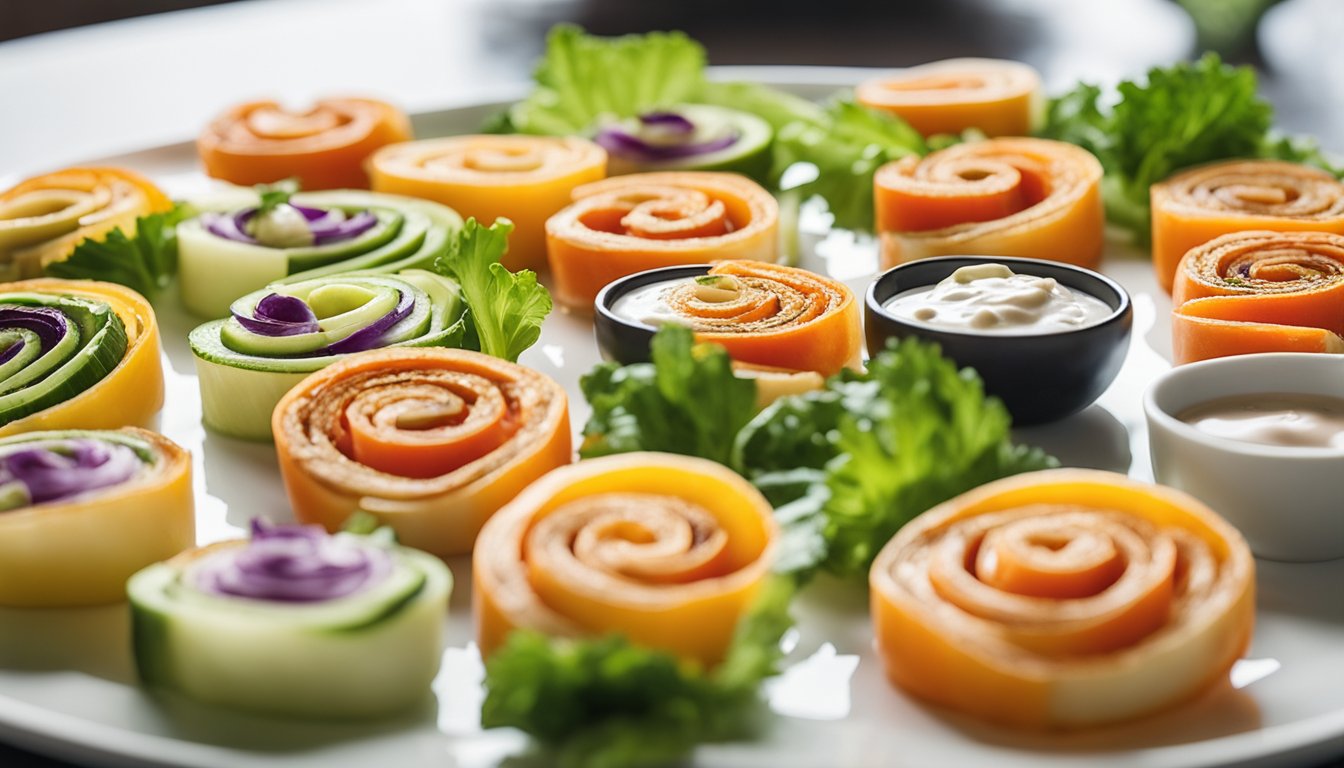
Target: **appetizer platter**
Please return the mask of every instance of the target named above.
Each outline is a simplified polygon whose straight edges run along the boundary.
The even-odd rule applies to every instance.
[[[1115,106],[1092,85],[1044,101],[1038,76],[1021,63],[963,59],[897,71],[779,67],[707,70],[700,47],[676,33],[603,40],[558,27],[531,89],[411,117],[375,99],[333,98],[296,113],[264,100],[221,109],[196,142],[168,145],[0,186],[0,418],[0,737],[38,751],[96,765],[715,765],[1300,765],[1344,754],[1344,537],[1337,516],[1344,367],[1339,287],[1344,281],[1344,188],[1314,145],[1276,135],[1250,74],[1207,57],[1122,85]],[[1193,103],[1166,118],[1175,140],[1141,128],[1174,92]],[[1220,120],[1196,101],[1213,93],[1231,102]],[[613,87],[620,67],[654,75]]]

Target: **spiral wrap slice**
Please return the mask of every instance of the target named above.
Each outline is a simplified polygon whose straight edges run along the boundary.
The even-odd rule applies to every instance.
[[[1156,275],[1163,288],[1171,292],[1181,260],[1188,251],[1222,235],[1240,231],[1260,230],[1281,231],[1318,231],[1344,235],[1344,185],[1325,171],[1293,163],[1264,160],[1236,160],[1204,165],[1175,175],[1151,188],[1152,252]]]
[[[575,202],[550,218],[546,223],[548,257],[558,300],[572,309],[590,313],[597,293],[608,283],[629,274],[655,268],[730,259],[774,262],[777,258],[778,206],[774,198],[755,182],[735,174],[715,172],[659,172],[616,177],[578,187],[572,192]]]
[[[513,629],[526,628],[568,637],[620,632],[634,642],[711,666],[723,658],[739,618],[757,593],[772,561],[778,535],[769,504],[750,484],[725,467],[703,459],[655,453],[633,453],[587,460],[552,472],[528,488],[485,525],[473,557],[474,606],[478,644],[487,658]]]
[[[921,698],[987,719],[1028,727],[1076,727],[1133,718],[1186,700],[1224,676],[1249,643],[1254,616],[1254,560],[1239,533],[1209,509],[1185,494],[1106,472],[1067,469],[1024,474],[987,484],[930,510],[905,526],[878,555],[870,574],[872,611],[879,652],[891,681]]]
[[[122,286],[94,281],[37,279],[0,285],[0,429],[0,437],[38,430],[81,429],[112,429],[128,426],[149,426],[163,404],[164,388],[158,331],[153,310],[142,296]]]
[[[87,238],[98,239],[117,227],[128,235],[134,235],[136,218],[171,209],[172,202],[146,178],[127,170],[112,168],[89,167],[67,169],[31,178],[0,194],[0,281],[40,277],[47,265],[66,259],[80,242]]]
[[[963,58],[942,61],[909,68],[895,74],[868,80],[856,87],[855,98],[866,107],[891,113],[903,119],[925,136],[943,133],[957,134],[967,129],[977,129],[991,137],[1029,135],[1042,104],[1041,83],[1038,73],[1028,65],[1006,60]]]
[[[370,159],[369,168],[374,190],[427,199],[449,206],[465,217],[487,222],[503,216],[516,224],[503,262],[509,270],[530,269],[538,272],[546,267],[545,220],[569,204],[574,187],[601,179],[606,175],[607,153],[591,141],[575,137],[549,137],[514,135],[470,135],[412,142],[385,147]]]
[[[1178,364],[1217,357],[1258,352],[1344,352],[1344,246],[1344,236],[1320,232],[1249,231],[1226,234],[1189,251],[1180,264],[1173,288],[1172,340],[1174,362]]]
[[[276,406],[272,424],[283,478],[297,519],[337,530],[355,510],[368,511],[395,530],[401,543],[441,555],[468,552],[485,520],[536,478],[571,460],[571,438],[565,392],[556,382],[527,368],[475,352],[452,349],[393,348],[354,354],[301,381]]]
[[[145,430],[128,428],[117,431],[40,431],[0,438],[0,491],[6,508],[0,512],[0,605],[26,607],[80,606],[113,603],[124,599],[126,578],[144,566],[174,555],[194,544],[195,526],[189,454],[167,438]],[[14,499],[16,490],[25,498]]]
[[[405,114],[387,103],[369,99],[344,98],[318,101],[307,111],[292,112],[272,101],[249,102],[234,107],[210,123],[198,139],[197,148],[208,175],[245,187],[295,177],[303,190],[368,188],[370,182],[364,168],[365,159],[382,146],[411,139],[411,125]]]
[[[1040,258],[1094,268],[1099,263],[1103,249],[1104,214],[1100,190],[1102,166],[1092,154],[1074,145],[1045,139],[1002,138],[956,145],[921,158],[912,155],[881,167],[874,176],[877,223],[881,242],[883,264],[887,267],[931,256],[965,254]]]

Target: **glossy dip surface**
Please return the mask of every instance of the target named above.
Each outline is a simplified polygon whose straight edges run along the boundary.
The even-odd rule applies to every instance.
[[[900,293],[890,299],[883,307],[896,317],[913,324],[934,328],[986,334],[1042,334],[1073,330],[1100,323],[1114,312],[1113,308],[1094,296],[1068,287],[1049,277],[1013,273],[1005,264],[987,263],[962,267],[935,285],[917,288]]]
[[[1178,414],[1178,418],[1207,434],[1223,438],[1265,445],[1296,447],[1344,448],[1344,398],[1307,394],[1255,394],[1223,397],[1191,407]]]

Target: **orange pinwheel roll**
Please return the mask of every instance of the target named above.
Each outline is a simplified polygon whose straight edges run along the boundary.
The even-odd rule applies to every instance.
[[[1029,135],[1043,104],[1040,76],[1031,66],[1014,61],[971,58],[961,58],[931,63],[906,69],[898,73],[868,80],[857,87],[854,95],[862,106],[895,114],[925,136],[943,133],[958,133],[969,128],[977,129],[991,137]]]
[[[1175,175],[1151,187],[1152,253],[1156,275],[1162,287],[1170,292],[1182,257],[1191,249],[1226,233],[1251,230],[1344,232],[1344,185],[1324,171],[1295,163],[1265,160],[1233,160],[1198,167]]]
[[[363,165],[372,152],[386,145],[411,139],[410,121],[400,110],[384,102],[368,99],[342,98],[318,101],[308,111],[292,112],[271,101],[248,102],[234,107],[209,124],[196,143],[207,175],[239,185],[253,185],[297,177],[302,190],[368,188],[369,181]]]
[[[546,222],[547,251],[557,299],[569,308],[590,313],[597,294],[609,281],[652,268],[734,259],[776,262],[778,249],[778,204],[768,191],[744,176],[721,172],[661,172],[618,176],[578,187],[573,191],[574,202]]]
[[[528,368],[473,351],[439,348],[389,348],[355,354],[304,379],[278,402],[272,422],[282,476],[297,520],[337,531],[355,511],[364,510],[395,530],[400,543],[442,556],[468,552],[485,520],[531,482],[571,459],[571,437],[565,392],[558,383]]]
[[[382,148],[370,159],[369,170],[374,190],[432,200],[453,208],[464,217],[488,222],[503,216],[516,224],[503,263],[511,270],[530,269],[538,271],[546,267],[545,220],[569,204],[574,187],[605,178],[607,154],[600,146],[583,138],[516,135],[472,135],[404,143]]]
[[[133,172],[117,168],[90,167],[67,169],[31,178],[0,194],[0,281],[40,277],[46,265],[66,259],[80,242],[87,238],[99,239],[116,227],[133,237],[137,218],[172,209],[172,201],[148,180]]]
[[[1344,236],[1321,232],[1285,232],[1253,231],[1226,234],[1188,252],[1180,263],[1173,288],[1174,311],[1172,316],[1173,360],[1177,364],[1224,356],[1261,352],[1344,352],[1344,240]]]
[[[770,505],[756,489],[733,471],[705,459],[658,453],[631,453],[582,461],[552,472],[527,489],[486,523],[473,556],[473,604],[479,649],[487,659],[513,629],[534,629],[557,637],[623,633],[633,642],[712,666],[724,657],[739,619],[751,604],[770,568],[778,535]]]
[[[1221,679],[1249,645],[1254,617],[1254,560],[1242,536],[1214,512],[1184,493],[1103,471],[1065,469],[1024,474],[992,482],[935,507],[905,526],[881,551],[870,573],[871,604],[878,651],[891,682],[926,700],[990,720],[1032,728],[1089,726],[1137,717],[1184,701]]]
[[[1064,142],[1030,138],[1002,138],[956,145],[921,158],[913,155],[880,167],[874,178],[877,222],[885,268],[929,256],[967,254],[1040,258],[1093,268],[1099,263],[1103,249],[1104,213],[1100,190],[1102,166],[1088,151]]]

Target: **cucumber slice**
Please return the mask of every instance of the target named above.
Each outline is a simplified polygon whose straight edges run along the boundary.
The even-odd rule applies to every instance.
[[[329,244],[286,248],[275,248],[225,239],[209,233],[199,217],[178,225],[180,283],[184,305],[194,314],[205,317],[223,317],[235,298],[282,280],[300,281],[322,276],[365,270],[392,272],[407,268],[431,266],[436,258],[446,252],[449,240],[461,226],[461,219],[449,208],[430,202],[368,192],[338,191],[294,195],[293,203],[318,208],[337,208],[350,215],[366,210],[372,212],[378,221],[372,228],[351,239]],[[238,196],[203,201],[198,207],[216,213],[257,204],[254,192],[248,204],[238,205]],[[225,199],[235,206],[231,209],[220,209]]]
[[[124,324],[108,304],[90,299],[42,293],[0,293],[0,305],[53,309],[63,314],[66,320],[66,332],[55,344],[34,354],[26,348],[0,368],[6,374],[0,381],[0,426],[70,399],[97,384],[121,363],[129,344]],[[24,347],[38,347],[38,340],[34,339]],[[22,359],[27,362],[16,367],[14,363]]]
[[[665,111],[682,116],[695,126],[694,131],[679,140],[685,143],[694,144],[709,142],[729,134],[736,134],[736,140],[726,147],[712,152],[656,161],[621,154],[609,148],[609,175],[672,170],[692,170],[737,172],[761,181],[768,176],[771,166],[771,149],[774,133],[769,123],[753,114],[724,107],[699,104],[683,104],[670,107]],[[630,134],[654,143],[669,143],[667,137],[652,133],[636,118],[620,121],[618,126]]]
[[[332,309],[330,298],[338,293],[346,299],[363,294],[371,299],[364,304],[322,321],[332,326],[314,333],[275,337],[250,332],[233,318],[208,322],[191,331],[188,340],[195,357],[202,396],[203,421],[211,430],[235,437],[263,441],[271,441],[270,416],[282,396],[305,376],[345,356],[326,352],[328,346],[351,336],[386,315],[404,295],[413,298],[410,313],[382,333],[378,346],[460,346],[464,333],[464,307],[457,282],[427,271],[411,270],[395,275],[372,273],[350,274],[278,283],[235,300],[232,308],[238,315],[251,316],[258,302],[271,293],[281,293],[309,301],[315,294]]]
[[[403,710],[425,699],[440,662],[443,622],[452,582],[451,573],[438,558],[402,547],[392,547],[393,571],[373,586],[348,596],[315,603],[277,602],[204,593],[191,582],[192,567],[220,548],[241,546],[243,542],[226,542],[143,569],[128,581],[135,660],[141,677],[149,685],[171,689],[204,702],[269,714],[324,719],[353,719],[384,715]]]

